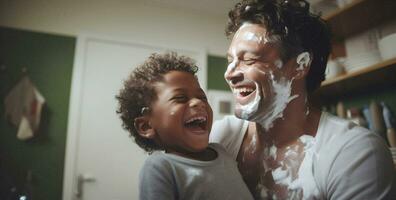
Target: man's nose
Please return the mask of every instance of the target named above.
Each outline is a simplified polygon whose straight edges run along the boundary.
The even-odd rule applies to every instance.
[[[226,80],[229,85],[233,85],[243,80],[243,75],[242,71],[237,68],[239,67],[235,67],[231,68],[229,67],[226,71],[224,75],[225,80]]]

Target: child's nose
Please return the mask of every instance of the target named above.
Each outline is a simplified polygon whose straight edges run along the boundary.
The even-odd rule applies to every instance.
[[[192,107],[199,107],[204,108],[205,106],[205,105],[202,100],[197,98],[194,98],[190,100],[189,106]]]

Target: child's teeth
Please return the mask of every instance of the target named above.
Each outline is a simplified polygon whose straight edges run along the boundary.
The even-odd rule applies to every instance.
[[[203,117],[197,117],[193,118],[187,121],[187,123],[194,122],[192,121],[198,120],[202,121],[207,120]]]

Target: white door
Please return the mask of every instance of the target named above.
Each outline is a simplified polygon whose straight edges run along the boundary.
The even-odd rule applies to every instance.
[[[112,40],[89,37],[80,37],[77,43],[76,58],[73,75],[68,130],[68,136],[66,154],[63,200],[79,199],[86,200],[129,200],[138,199],[138,173],[147,155],[133,141],[121,126],[121,121],[116,113],[117,103],[115,96],[121,87],[123,82],[134,67],[141,63],[153,52],[159,53],[168,50],[164,48],[127,42],[121,42]],[[205,55],[203,51],[182,50],[172,49],[180,54],[195,58],[200,69],[199,76],[202,88],[206,88],[206,70]]]

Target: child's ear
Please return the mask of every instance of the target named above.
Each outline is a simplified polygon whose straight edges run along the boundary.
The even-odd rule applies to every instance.
[[[155,135],[155,131],[151,125],[149,121],[149,117],[147,116],[143,116],[135,118],[134,123],[135,128],[139,134],[141,136],[148,139],[153,139]]]

